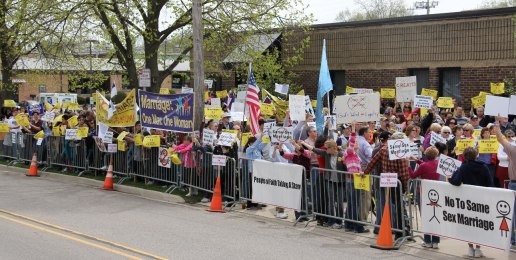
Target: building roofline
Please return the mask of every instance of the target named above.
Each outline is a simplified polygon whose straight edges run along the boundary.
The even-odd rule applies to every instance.
[[[448,13],[444,13],[425,15],[418,15],[399,17],[380,19],[362,21],[344,22],[321,24],[317,24],[310,26],[314,29],[328,29],[337,28],[356,27],[375,26],[380,25],[422,22],[426,22],[440,20],[448,20],[463,19],[484,17],[488,17],[510,15],[516,15],[516,7],[509,7],[507,8],[484,9],[465,11]]]

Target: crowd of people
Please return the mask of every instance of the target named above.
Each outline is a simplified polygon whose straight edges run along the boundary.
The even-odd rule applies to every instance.
[[[142,162],[142,146],[134,144],[138,136],[160,135],[162,146],[170,147],[180,155],[183,177],[191,179],[199,176],[198,165],[205,170],[199,172],[212,172],[209,158],[200,157],[196,151],[206,152],[225,155],[241,164],[226,168],[240,168],[242,181],[234,184],[231,178],[221,179],[223,188],[228,194],[233,187],[242,194],[251,194],[251,160],[259,159],[274,162],[291,163],[303,166],[307,173],[306,178],[313,187],[314,195],[307,188],[305,192],[312,202],[311,210],[318,213],[317,221],[318,225],[359,233],[370,232],[365,224],[371,210],[376,216],[376,224],[379,224],[385,199],[376,182],[370,192],[355,188],[353,175],[345,175],[341,172],[377,175],[383,172],[397,173],[401,184],[402,193],[414,192],[409,185],[409,180],[417,178],[435,180],[445,180],[437,172],[437,159],[443,154],[462,161],[462,165],[449,181],[453,185],[467,184],[516,190],[516,119],[484,115],[484,106],[466,111],[460,106],[450,109],[429,108],[424,115],[419,108],[412,108],[410,104],[382,104],[379,121],[332,125],[331,121],[326,121],[323,133],[318,132],[314,124],[314,116],[308,113],[304,121],[292,121],[288,115],[281,120],[273,116],[263,117],[259,120],[260,134],[248,137],[251,129],[245,123],[232,119],[228,101],[222,107],[224,112],[220,119],[206,120],[198,134],[189,135],[142,128],[138,120],[132,128],[112,127],[114,143],[121,132],[128,132],[123,139],[129,146],[128,161],[129,168],[137,169]],[[85,157],[91,162],[96,143],[97,129],[95,108],[86,105],[79,111],[56,109],[44,112],[54,114],[51,121],[43,121],[41,111],[27,111],[23,108],[3,108],[1,120],[8,124],[11,133],[21,133],[36,134],[42,131],[48,136],[63,136],[67,128],[88,127],[88,134],[85,138],[86,152]],[[420,156],[389,161],[387,140],[406,139],[419,146]],[[406,220],[401,194],[393,188],[390,200],[396,206],[393,210],[395,238],[407,237],[410,227]],[[497,153],[478,154],[477,144],[458,153],[456,148],[458,140],[465,139],[475,140],[490,139],[494,134],[500,145]],[[293,139],[284,143],[270,143],[265,126],[273,121],[277,126],[293,127]],[[237,140],[231,146],[219,145],[216,139],[211,143],[203,143],[203,129],[212,130],[219,134],[224,131],[230,130],[237,134]],[[68,165],[63,171],[70,171],[78,154],[73,152],[75,141],[67,141],[62,153],[54,156],[61,156]],[[438,248],[439,237],[425,235],[423,247]],[[21,127],[15,119],[20,112],[30,116],[30,124]],[[471,245],[469,255],[473,257],[481,256],[480,247]],[[242,207],[250,209],[259,209],[263,206],[249,200]],[[283,219],[289,217],[283,208],[276,207],[276,217]],[[445,142],[431,143],[432,134],[439,135]],[[198,191],[193,187],[188,190],[187,196],[197,195]],[[205,193],[202,202],[209,202],[209,193]],[[4,138],[3,145],[10,146],[10,138]],[[303,212],[296,212],[296,218],[303,219]],[[103,169],[107,169],[107,159],[103,163]],[[376,206],[370,202],[376,197]],[[303,205],[307,211],[310,205]],[[372,231],[378,234],[378,227]],[[513,246],[515,241],[512,233]]]

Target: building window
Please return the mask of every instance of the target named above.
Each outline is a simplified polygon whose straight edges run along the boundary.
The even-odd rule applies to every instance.
[[[460,75],[461,73],[460,68],[444,68],[439,70],[439,90],[442,96],[447,97],[451,97],[457,100],[458,103],[461,102],[460,79]]]
[[[333,87],[333,94],[337,96],[346,94],[345,93],[346,84],[345,75],[345,71],[343,70],[333,70],[335,71],[330,71],[330,76],[332,81]]]
[[[428,88],[430,87],[429,78],[429,69],[425,68],[422,69],[420,68],[416,69],[409,69],[409,75],[412,76],[416,76],[417,80],[417,93],[420,94],[423,87],[424,88]]]
[[[39,86],[39,93],[46,93],[47,91],[47,86],[43,84],[42,84],[40,85]]]

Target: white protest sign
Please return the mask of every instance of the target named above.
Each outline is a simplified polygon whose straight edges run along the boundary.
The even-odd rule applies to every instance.
[[[508,249],[510,245],[512,220],[514,215],[514,208],[515,192],[507,189],[491,188],[467,185],[455,186],[445,182],[422,180],[421,188],[421,222],[422,232],[434,235],[447,237],[470,243],[483,245],[503,250]]]
[[[237,134],[233,133],[226,132],[222,132],[219,137],[218,142],[217,144],[223,146],[232,146],[233,144],[233,143],[237,137]]]
[[[432,97],[428,96],[416,95],[414,98],[414,107],[416,108],[420,108],[431,109],[433,105],[433,101]]]
[[[263,135],[265,135],[269,136],[270,134],[270,129],[276,126],[276,123],[274,122],[267,122],[269,123],[264,123],[264,128],[263,126],[264,132],[263,130]]]
[[[167,168],[171,168],[171,164],[170,155],[167,148],[161,147],[159,147],[158,165],[161,167]]]
[[[272,143],[286,143],[293,139],[293,128],[291,127],[272,127],[269,131]]]
[[[403,139],[391,140],[388,140],[388,144],[389,160],[393,160],[405,158],[408,158],[412,156],[417,157],[419,156],[419,148],[417,144],[413,143],[407,138]]]
[[[43,121],[49,122],[53,122],[53,121],[55,117],[55,113],[53,112],[46,112],[41,119]]]
[[[117,144],[107,144],[107,152],[110,153],[116,153],[117,151]]]
[[[182,87],[182,91],[181,93],[183,94],[194,93],[193,90],[193,88],[186,87]]]
[[[275,92],[286,95],[288,94],[289,86],[288,84],[281,84],[275,83]]]
[[[36,145],[38,146],[42,146],[41,145],[43,141],[43,138],[38,138],[37,141]]]
[[[325,116],[325,122],[329,122],[331,125],[330,131],[331,130],[336,130],[337,128],[336,115],[332,115],[328,116]]]
[[[221,108],[222,106],[221,107],[221,102],[220,98],[212,98],[210,99],[211,103],[211,107]]]
[[[226,156],[222,155],[213,155],[212,158],[212,166],[226,166]]]
[[[509,114],[516,115],[516,95],[511,95],[510,99]]]
[[[431,132],[431,136],[430,143],[431,146],[435,145],[435,143],[440,143],[447,144],[446,139],[444,139],[441,135],[434,132]]]
[[[316,127],[316,122],[307,122],[307,126],[310,127]]]
[[[78,129],[66,129],[65,136],[65,140],[77,140],[77,133]]]
[[[16,144],[17,142],[17,137],[16,133],[11,133],[11,140],[12,144]]]
[[[254,160],[252,164],[252,201],[288,208],[299,210],[301,207],[301,194],[303,178],[303,167],[299,165],[279,163],[274,163],[262,160]]]
[[[505,97],[501,97],[488,95],[486,98],[485,111],[485,115],[496,116],[508,117],[509,107],[510,103],[510,99]]]
[[[377,121],[380,116],[380,93],[373,93],[371,94],[365,94],[349,95],[337,96],[335,102],[336,111],[337,117],[337,124],[357,122],[362,122]]]
[[[231,120],[230,120],[231,122],[238,121],[246,121],[246,117],[245,119],[244,114],[243,112],[231,112]]]
[[[359,88],[353,88],[353,91],[350,93],[363,94],[368,94],[373,93],[373,89]]]
[[[398,186],[398,182],[397,173],[381,173],[380,177],[380,187],[396,187]]]
[[[239,91],[237,94],[237,99],[236,97],[235,103],[245,103],[246,99],[247,92],[245,91]]]
[[[399,132],[403,132],[403,124],[398,124],[394,125],[396,126],[396,131]],[[381,128],[381,123],[380,125],[377,129]]]
[[[234,102],[231,107],[231,112],[239,112],[243,113],[245,108],[245,104],[243,103],[238,102]]]
[[[312,103],[309,96],[305,96],[305,113],[308,114],[315,115],[315,113],[313,109]]]
[[[399,102],[411,102],[413,99],[417,94],[417,81],[416,76],[411,76],[409,77],[396,77],[396,101]]]
[[[306,116],[305,96],[295,95],[289,95],[289,107],[290,119],[294,121],[304,121]]]
[[[446,177],[450,178],[457,169],[461,166],[462,162],[459,161],[455,159],[442,154],[440,154],[438,163],[437,172],[437,173]]]
[[[215,81],[211,80],[206,80],[205,78],[204,83],[204,84],[208,86],[209,89],[211,89],[213,85],[213,82]]]
[[[215,135],[216,137],[216,132],[212,130],[208,129],[204,129],[203,132],[203,137],[202,142],[204,145],[208,144],[212,145],[214,143]]]
[[[111,144],[112,142],[113,136],[113,132],[109,131],[107,131],[102,138],[103,143]]]

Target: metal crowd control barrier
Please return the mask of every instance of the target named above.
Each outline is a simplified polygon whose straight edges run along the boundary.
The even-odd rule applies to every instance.
[[[1,144],[0,156],[6,159],[13,160],[8,164],[12,164],[16,162],[19,158],[19,153],[18,146],[19,140],[18,133],[13,133],[9,132],[11,133],[5,133],[3,142]]]
[[[174,191],[180,184],[181,173],[188,173],[193,172],[193,168],[182,167],[182,165],[177,165],[171,164],[170,168],[158,166],[159,158],[159,148],[146,148],[142,146],[134,146],[134,170],[132,175],[136,176],[141,177],[147,180],[158,181],[170,184],[172,184],[172,186],[164,192],[170,193]]]
[[[253,179],[252,170],[252,164],[254,160],[246,158],[239,158],[239,164],[240,168],[239,177],[240,181],[239,192],[239,198],[242,203],[246,201],[252,201],[252,177]],[[296,212],[296,220],[294,224],[295,225],[302,219],[306,219],[311,216],[310,203],[310,193],[309,187],[308,189],[307,175],[305,170],[303,170],[303,179],[301,191],[302,191],[301,206],[300,211]]]
[[[355,187],[354,179],[353,173],[327,169],[317,168],[311,168],[311,182],[313,213],[318,219],[323,219],[334,224],[342,224],[345,229],[351,230],[357,232],[363,232],[366,226],[371,226],[378,230],[379,228],[384,206],[387,202],[386,191],[389,189],[389,205],[391,209],[391,222],[392,230],[397,233],[398,238],[397,243],[398,247],[409,235],[410,224],[406,211],[407,207],[403,198],[402,184],[398,179],[398,188],[380,188],[379,183],[381,177],[374,175],[369,175],[369,180],[368,187]],[[374,191],[373,197],[370,191]]]
[[[65,136],[46,136],[47,156],[47,160],[50,167],[61,166],[64,172],[73,171],[77,173],[81,174],[88,169],[87,157],[85,140],[65,140]]]
[[[237,172],[238,172],[236,160],[234,158],[226,157],[226,166],[220,167],[216,166],[212,166],[212,161],[213,153],[201,151],[192,151],[192,157],[195,163],[193,170],[185,169],[185,173],[181,179],[181,185],[194,188],[206,192],[213,193],[216,180],[219,173],[220,173],[221,187],[222,196],[233,201],[236,201],[237,195]]]

